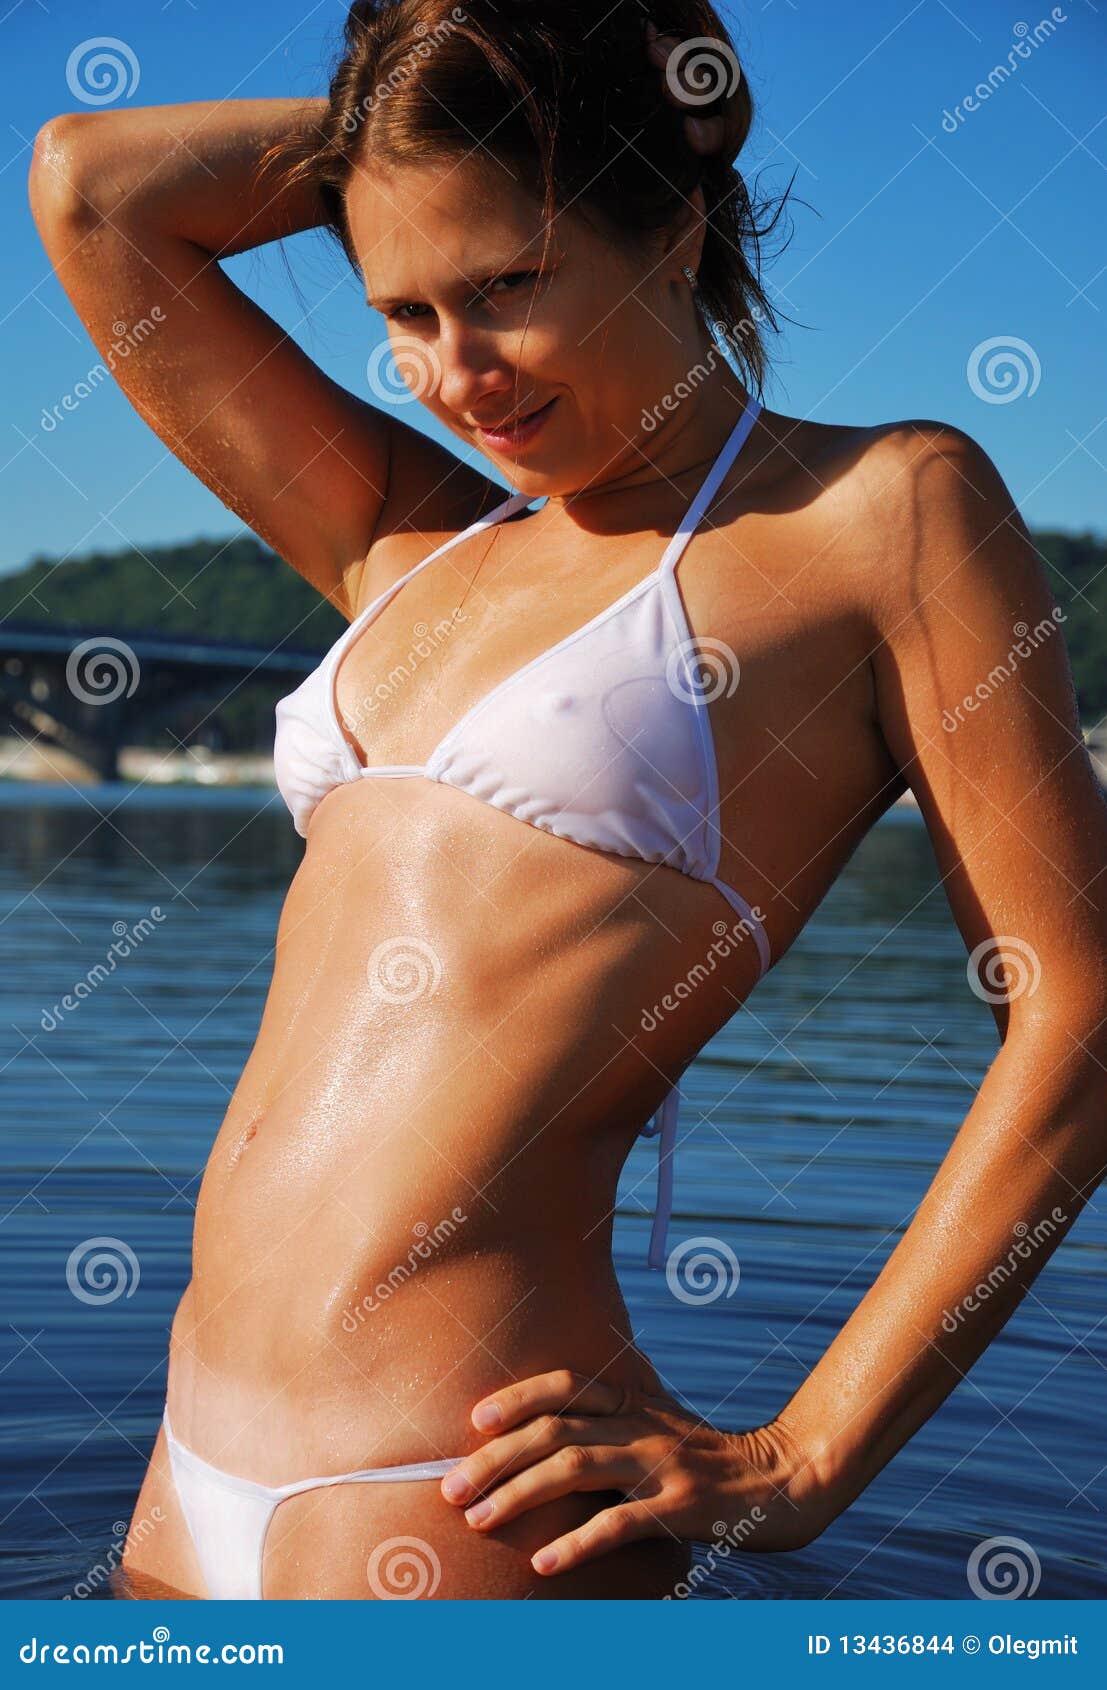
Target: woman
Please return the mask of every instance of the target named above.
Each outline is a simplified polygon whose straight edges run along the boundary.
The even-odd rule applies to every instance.
[[[94,339],[162,304],[163,321],[119,371],[130,399],[168,446],[351,621],[316,673],[278,707],[277,781],[307,847],[281,916],[273,978],[259,1034],[212,1151],[197,1206],[192,1279],[173,1321],[166,1413],[139,1501],[127,1565],[136,1590],[213,1597],[661,1597],[677,1589],[697,1539],[782,1551],[815,1539],[933,1411],[1003,1323],[1050,1249],[1020,1267],[977,1314],[945,1324],[1023,1223],[1061,1203],[1069,1224],[1102,1167],[1105,813],[1083,749],[1061,642],[1043,642],[994,703],[948,734],[937,725],[1009,648],[1012,625],[1052,615],[1044,576],[997,473],[970,439],[937,423],[821,426],[759,407],[767,303],[756,278],[756,219],[732,163],[751,125],[750,96],[718,16],[700,0],[672,0],[647,27],[640,5],[361,0],[327,102],[249,101],[60,117],[39,136],[32,190],[37,219],[57,272]],[[1003,1044],[965,1124],[897,1251],[820,1364],[770,1424],[735,1433],[700,1422],[671,1397],[634,1341],[609,1254],[616,1177],[646,1122],[661,1129],[661,1184],[650,1261],[663,1266],[679,1074],[793,941],[868,828],[910,786],[924,811],[959,928],[975,957],[1015,936],[1042,964],[1035,994],[991,993]],[[383,409],[341,391],[220,271],[219,258],[319,224],[338,232],[427,409],[518,489],[513,496]],[[703,310],[728,323],[745,381],[719,355]]]

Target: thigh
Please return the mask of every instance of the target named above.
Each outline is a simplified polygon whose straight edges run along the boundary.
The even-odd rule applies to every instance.
[[[175,1596],[202,1596],[206,1594],[203,1577],[173,1481],[164,1430],[161,1426],[133,1514],[121,1563],[124,1576],[115,1592],[118,1597],[142,1597],[165,1596],[165,1587]]]
[[[443,1501],[437,1481],[408,1481],[325,1487],[287,1500],[277,1510],[269,1530],[264,1563],[263,1596],[274,1599],[659,1599],[671,1593],[691,1565],[690,1546],[669,1537],[641,1541],[560,1576],[542,1577],[530,1567],[530,1556],[539,1548],[619,1499],[613,1494],[576,1495],[545,1504],[495,1532],[479,1534],[467,1525],[460,1510]]]

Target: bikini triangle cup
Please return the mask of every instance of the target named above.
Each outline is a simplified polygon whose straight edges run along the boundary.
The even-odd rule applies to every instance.
[[[694,667],[698,650],[676,581],[677,563],[751,431],[761,408],[752,395],[653,572],[600,614],[496,684],[456,721],[423,764],[365,765],[346,734],[336,701],[339,663],[362,631],[414,575],[459,543],[523,510],[530,497],[519,492],[429,554],[355,617],[312,674],[276,706],[275,771],[278,786],[302,838],[318,803],[334,788],[361,778],[422,778],[448,785],[533,826],[578,845],[667,867],[714,886],[739,915],[739,932],[754,939],[763,976],[773,962],[763,922],[743,897],[717,875],[720,853],[718,772],[707,701]],[[659,1138],[657,1198],[647,1257],[650,1268],[664,1267],[673,1196],[673,1165],[680,1097],[679,1083],[672,1088],[640,1136]]]

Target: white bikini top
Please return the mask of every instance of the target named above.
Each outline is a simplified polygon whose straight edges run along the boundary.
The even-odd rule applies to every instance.
[[[718,774],[707,703],[696,670],[696,646],[675,578],[676,565],[752,428],[761,407],[752,396],[654,571],[606,609],[497,684],[453,725],[423,765],[361,765],[342,728],[334,695],[338,667],[358,635],[412,577],[454,546],[525,508],[530,496],[517,493],[416,564],[355,618],[304,682],[276,705],[275,770],[277,785],[303,838],[316,805],[335,787],[363,778],[422,778],[456,788],[513,817],[577,845],[672,868],[715,887],[739,914],[759,953],[762,975],[772,964],[764,924],[740,894],[717,876],[720,853]],[[672,1197],[672,1167],[680,1086],[674,1087],[642,1135],[660,1135],[657,1205],[648,1255],[649,1266],[662,1268]]]

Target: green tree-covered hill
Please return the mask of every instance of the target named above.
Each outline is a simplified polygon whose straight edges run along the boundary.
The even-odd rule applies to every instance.
[[[237,640],[268,647],[284,644],[323,653],[347,625],[339,613],[296,573],[253,537],[241,536],[230,541],[198,539],[187,545],[99,553],[59,563],[43,556],[0,578],[0,622],[38,623],[125,638],[130,633],[153,631]],[[1107,714],[1107,541],[1092,535],[1049,531],[1033,535],[1065,617],[1062,630],[1070,656],[1084,725],[1089,726]],[[244,685],[218,710],[227,745],[241,751],[271,745],[273,704],[281,688],[261,677]]]

